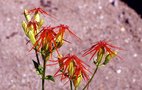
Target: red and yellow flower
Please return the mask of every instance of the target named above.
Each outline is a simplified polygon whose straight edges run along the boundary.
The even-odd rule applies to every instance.
[[[86,72],[89,71],[85,66],[87,66],[87,64],[86,64],[80,59],[75,55],[71,55],[69,54],[64,57],[58,59],[60,60],[58,60],[60,68],[58,70],[55,74],[54,76],[58,76],[61,75],[61,80],[66,79],[64,78],[68,78],[73,81],[75,87],[78,87],[83,77],[84,80],[88,80],[89,78],[89,77]]]
[[[114,51],[114,49],[123,50],[122,48],[109,44],[108,43],[107,41],[103,40],[104,41],[100,41],[96,43],[96,44],[92,46],[88,49],[84,50],[85,51],[83,55],[84,56],[89,55],[87,54],[92,54],[90,60],[96,55],[97,52],[97,60],[96,61],[100,63],[104,55],[106,55],[105,60],[106,61],[107,60],[108,61],[117,55],[117,52]],[[118,57],[122,59],[119,55]]]

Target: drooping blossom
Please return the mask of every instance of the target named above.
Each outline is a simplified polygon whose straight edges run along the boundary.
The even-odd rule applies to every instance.
[[[39,13],[47,15],[49,15],[49,13],[45,11],[39,7],[40,8],[36,8],[29,10],[28,9],[28,13],[35,13],[33,14]]]
[[[115,54],[114,49],[119,50],[124,50],[122,48],[109,44],[107,41],[103,40],[104,41],[100,41],[93,45],[89,48],[85,50],[84,51],[83,57],[84,56],[85,56],[89,54],[92,54],[90,60],[96,55],[96,52],[97,54],[100,50],[104,50],[104,54],[108,53],[108,54],[112,55],[116,55],[116,52]],[[117,56],[120,58],[122,57]]]
[[[38,51],[42,49],[43,49],[47,50],[48,48],[49,52],[53,52],[52,51],[54,48],[57,49],[56,47],[55,36],[56,38],[56,33],[54,32],[54,28],[53,28],[50,26],[46,27],[44,27],[41,31],[40,33],[39,31],[39,36],[37,38],[36,44],[35,42],[33,49],[34,48],[36,47]]]
[[[76,88],[78,85],[79,85],[82,79],[82,76],[84,80],[88,80],[89,79],[89,75],[88,77],[87,72],[91,72],[85,67],[88,66],[87,64],[80,59],[75,55],[67,54],[69,55],[67,55],[63,57],[58,59],[59,67],[59,68],[55,74],[54,76],[61,76],[61,80],[68,78],[68,79],[73,80],[73,82]]]
[[[63,36],[60,37],[64,38],[63,37],[65,33],[65,32],[69,32],[70,34],[71,35],[77,39],[78,40],[82,40],[72,32],[69,28],[69,26],[63,24],[59,24],[61,25],[55,27],[55,29],[58,29],[58,34]]]

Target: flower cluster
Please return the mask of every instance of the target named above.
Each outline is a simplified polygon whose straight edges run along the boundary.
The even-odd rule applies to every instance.
[[[27,20],[22,22],[22,26],[24,30],[25,33],[30,40],[32,44],[35,44],[36,40],[36,37],[38,33],[39,33],[42,26],[44,22],[44,21],[45,20],[40,18],[40,13],[37,11],[39,11],[38,8],[36,12],[33,8],[32,10],[25,10],[24,13],[26,19]],[[33,17],[31,14],[30,16],[30,13],[34,13]]]
[[[90,67],[77,56],[74,54],[69,54],[65,55],[62,57],[58,49],[63,46],[64,42],[66,42],[70,43],[70,42],[64,39],[65,32],[67,32],[78,40],[80,41],[81,39],[74,34],[70,29],[69,26],[63,24],[57,25],[59,26],[44,25],[44,20],[46,19],[41,18],[41,15],[50,16],[48,17],[55,18],[47,12],[40,8],[34,8],[36,9],[26,10],[25,9],[24,14],[26,19],[27,20],[22,22],[22,26],[26,35],[29,39],[29,40],[32,44],[33,45],[31,49],[36,51],[36,54],[37,62],[33,61],[37,71],[39,71],[40,74],[42,78],[42,90],[44,90],[44,79],[55,81],[54,80],[51,76],[52,75],[45,76],[46,66],[50,66],[52,65],[59,64],[59,68],[54,75],[55,76],[61,76],[61,80],[68,78],[74,85],[75,89],[80,85],[80,83],[82,80],[83,79],[88,82],[85,86],[83,90],[88,86],[95,74],[97,70],[100,65],[106,65],[112,58],[116,56],[120,58],[122,57],[118,56],[116,51],[114,51],[114,49],[123,50],[122,48],[109,44],[108,42],[104,40],[98,42],[89,48],[85,50],[84,51],[83,57],[89,54],[92,54],[90,58],[91,61],[96,54],[97,58],[98,59],[94,60],[95,65],[97,66],[90,80],[87,73],[89,72],[90,74],[90,72],[87,68],[87,66]],[[49,58],[51,55],[51,58],[54,51],[57,52],[58,56],[59,56],[58,60],[50,60]],[[38,56],[39,52],[42,57],[43,61],[43,63],[41,66]],[[55,64],[50,64],[50,65],[45,62],[49,61],[56,62]]]
[[[29,10],[25,10],[24,12],[25,18],[26,16],[27,24],[24,20],[22,23],[23,28],[25,33],[32,43],[33,44],[33,48],[31,49],[36,49],[37,51],[42,52],[44,51],[45,54],[45,52],[52,53],[55,49],[59,55],[59,53],[58,50],[56,50],[62,46],[64,41],[69,42],[65,40],[64,37],[65,32],[67,31],[72,35],[79,39],[69,28],[69,26],[61,24],[62,25],[54,26],[44,26],[43,28],[44,19],[42,19],[40,18],[40,14],[42,14],[49,15],[49,14],[40,8],[34,8],[36,9]],[[33,14],[33,16],[32,18],[30,14]]]
[[[82,40],[74,34],[67,25],[61,24],[57,26],[45,25],[47,26],[42,25],[44,24],[44,18],[43,20],[40,16],[41,14],[52,17],[51,15],[50,15],[46,12],[40,8],[34,8],[36,9],[29,10],[25,10],[24,13],[26,20],[27,21],[23,21],[22,24],[24,31],[26,35],[29,39],[33,45],[34,46],[30,49],[33,50],[33,49],[41,53],[45,58],[51,56],[54,51],[56,51],[59,56],[60,54],[58,50],[64,43],[65,42],[70,42],[64,39],[65,32],[67,32],[78,40]],[[75,87],[77,87],[81,81],[82,80],[82,76],[85,80],[88,80],[89,77],[86,72],[87,70],[85,66],[84,67],[85,63],[75,55],[71,55],[69,54],[64,57],[63,57],[58,60],[59,62],[60,67],[58,71],[55,75],[60,72],[62,73],[62,77],[61,78],[67,77],[71,80],[73,81]]]

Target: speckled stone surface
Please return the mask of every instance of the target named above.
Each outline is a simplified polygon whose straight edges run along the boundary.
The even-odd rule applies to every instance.
[[[69,53],[71,50],[81,56],[81,51],[89,47],[94,43],[100,40],[106,39],[111,40],[111,43],[121,47],[126,50],[119,52],[119,56],[123,57],[123,60],[118,59],[116,58],[110,62],[107,66],[100,68],[93,81],[90,85],[89,90],[142,90],[142,84],[141,86],[142,80],[141,76],[142,74],[142,19],[137,15],[135,11],[131,9],[126,5],[118,0],[55,0],[51,0],[51,5],[48,7],[44,7],[45,10],[49,12],[57,18],[57,21],[49,19],[46,23],[53,25],[57,25],[61,23],[69,25],[72,30],[83,40],[80,44],[75,40],[68,37],[67,38],[74,43],[70,44],[65,44],[61,51],[63,53]],[[41,82],[40,77],[37,76],[31,59],[36,59],[33,51],[29,52],[31,46],[30,44],[26,45],[26,37],[21,27],[22,20],[24,20],[23,11],[25,8],[29,9],[37,7],[42,7],[39,0],[0,0],[0,44],[0,90],[40,90],[40,84]],[[46,90],[69,90],[69,84],[65,84],[66,81],[60,81],[60,77],[57,77],[55,83],[51,82],[46,82]],[[47,74],[53,74],[57,70],[58,66],[51,67],[47,67]],[[87,63],[92,63],[91,61],[89,62],[88,57],[82,59]],[[82,82],[78,90],[82,90],[82,86],[86,84]],[[114,5],[110,2],[115,1]],[[91,66],[92,68],[96,68],[92,65]]]

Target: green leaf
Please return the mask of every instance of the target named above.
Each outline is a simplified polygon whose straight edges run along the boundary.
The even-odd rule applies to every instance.
[[[39,75],[42,75],[43,73],[43,67],[40,65],[39,64],[37,71]]]
[[[32,60],[34,65],[37,70],[39,66],[39,65],[36,61]]]
[[[47,75],[45,78],[45,80],[50,80],[54,82],[55,82],[54,77],[51,75]]]
[[[43,73],[43,67],[35,61],[33,60],[32,59],[33,62],[38,75],[42,75]]]

